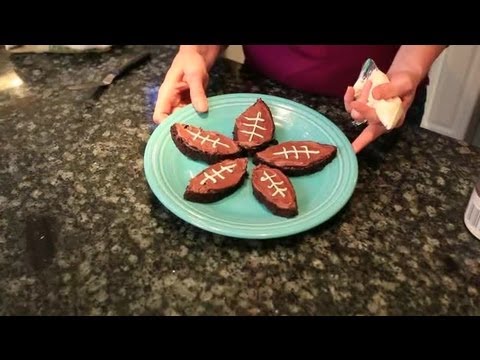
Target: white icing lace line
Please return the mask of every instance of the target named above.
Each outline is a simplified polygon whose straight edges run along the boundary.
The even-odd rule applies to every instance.
[[[225,179],[225,177],[221,174],[226,171],[230,173],[232,173],[234,168],[236,167],[236,163],[231,165],[225,166],[221,166],[221,169],[218,171],[214,169],[212,169],[212,175],[211,175],[206,172],[204,174],[204,179],[199,184],[203,185],[209,180],[215,183],[217,182],[216,177],[220,178],[221,179]]]
[[[188,129],[186,131],[192,135],[194,141],[198,139],[199,139],[203,140],[201,142],[202,146],[206,141],[212,143],[212,147],[215,148],[217,147],[217,144],[223,146],[227,148],[229,148],[229,145],[225,144],[220,141],[220,138],[212,139],[209,138],[210,135],[204,136],[201,135],[201,131],[196,132],[198,133],[193,132]]]
[[[263,135],[256,132],[257,129],[265,130],[267,129],[263,127],[258,124],[258,122],[263,122],[266,120],[261,117],[261,112],[259,111],[256,116],[257,117],[248,117],[244,116],[245,119],[249,121],[255,121],[255,123],[253,124],[244,123],[244,126],[248,126],[253,127],[252,131],[241,130],[240,132],[250,135],[249,137],[249,141],[252,141],[253,137],[256,136],[261,138],[265,138],[264,137]]]
[[[270,189],[274,187],[275,191],[272,195],[273,197],[279,194],[283,197],[285,197],[285,193],[287,190],[287,188],[280,188],[279,185],[281,185],[285,182],[283,181],[276,182],[272,179],[278,175],[274,174],[273,176],[269,175],[266,171],[263,172],[264,176],[263,176],[259,179],[263,182],[266,181],[270,181],[270,185],[267,187]]]
[[[305,154],[308,159],[310,159],[310,154],[319,154],[319,151],[312,150],[308,149],[308,146],[304,145],[300,147],[304,149],[302,150],[298,150],[293,144],[292,149],[293,150],[288,150],[284,147],[281,148],[284,149],[280,152],[276,152],[272,154],[275,155],[284,155],[285,159],[289,159],[289,154],[294,154],[295,158],[295,159],[299,159],[299,154]]]

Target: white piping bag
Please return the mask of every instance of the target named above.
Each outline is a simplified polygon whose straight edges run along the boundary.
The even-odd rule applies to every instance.
[[[368,97],[367,105],[375,109],[378,117],[387,130],[395,128],[403,114],[402,100],[398,97],[387,99],[377,100],[373,97],[372,92],[373,89],[380,84],[389,83],[390,81],[386,74],[379,70],[375,63],[372,59],[367,59],[362,68],[359,76],[353,87],[355,92],[355,100],[359,97],[367,81],[370,80],[372,84]]]

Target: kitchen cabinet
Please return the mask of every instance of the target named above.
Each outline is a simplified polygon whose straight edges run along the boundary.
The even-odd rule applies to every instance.
[[[478,100],[480,93],[480,47],[476,45],[452,45],[444,51],[434,64],[430,72],[430,81],[424,115],[422,121],[421,126],[432,131],[457,139],[469,142],[474,140],[475,131],[478,125]],[[480,140],[480,136],[477,134],[477,141]]]

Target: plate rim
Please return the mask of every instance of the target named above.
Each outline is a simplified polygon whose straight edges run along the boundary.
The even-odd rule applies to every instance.
[[[290,227],[290,230],[277,233],[268,234],[248,233],[235,234],[236,229],[224,229],[215,226],[198,217],[193,217],[184,209],[179,208],[169,195],[162,191],[155,176],[153,163],[149,160],[152,157],[156,140],[160,137],[162,132],[167,132],[173,122],[184,113],[194,111],[192,103],[177,110],[158,125],[150,135],[146,145],[143,158],[144,164],[144,174],[148,185],[150,189],[163,206],[180,219],[200,229],[213,233],[237,239],[250,239],[263,240],[281,238],[299,234],[321,225],[329,220],[341,211],[350,200],[356,188],[358,181],[358,159],[351,146],[348,150],[351,154],[350,158],[354,160],[352,165],[350,180],[347,184],[350,188],[346,189],[337,205],[337,209],[332,211],[319,222],[310,223],[306,226],[300,226],[300,229],[295,226]],[[288,106],[302,110],[316,117],[321,116],[344,142],[351,144],[343,131],[329,118],[324,114],[318,111],[313,108],[293,100],[274,95],[258,93],[230,93],[226,94],[221,94],[208,97],[209,105],[223,99],[236,98],[262,98],[267,104],[269,100],[276,101]],[[298,226],[303,224],[294,224]]]

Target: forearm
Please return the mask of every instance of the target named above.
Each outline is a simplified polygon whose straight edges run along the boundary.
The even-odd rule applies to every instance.
[[[181,45],[179,51],[180,52],[188,52],[193,51],[198,53],[203,56],[206,62],[208,70],[212,67],[220,53],[226,49],[229,45]]]
[[[390,74],[400,72],[407,72],[413,75],[414,80],[417,85],[426,77],[432,65],[437,58],[447,46],[443,45],[402,45],[396,55],[388,72]]]

